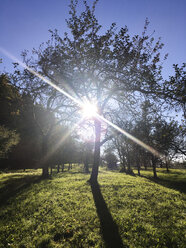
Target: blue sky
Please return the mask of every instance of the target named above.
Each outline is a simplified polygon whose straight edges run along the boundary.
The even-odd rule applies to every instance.
[[[162,40],[165,45],[163,51],[165,53],[169,52],[169,56],[167,60],[164,64],[163,74],[166,78],[173,73],[172,64],[181,64],[186,61],[186,50],[185,46],[186,42],[186,0],[104,0],[100,0],[97,5],[96,13],[97,17],[105,30],[112,22],[116,22],[119,27],[127,25],[129,29],[130,34],[137,34],[142,32],[146,16],[150,21],[149,32],[156,31],[155,36],[158,37],[162,37]],[[48,30],[58,28],[60,35],[67,31],[66,26],[65,19],[68,18],[68,8],[69,0],[0,0],[0,46],[12,54],[20,59],[21,52],[25,49],[31,51],[33,47],[37,48],[41,43],[47,41],[49,38],[49,34]],[[7,58],[0,52],[0,56],[3,60],[3,64],[0,64],[0,71],[10,71],[13,69],[11,60]],[[88,2],[93,2],[89,0]]]

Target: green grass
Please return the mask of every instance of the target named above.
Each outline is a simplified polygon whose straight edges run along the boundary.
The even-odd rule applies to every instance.
[[[91,189],[90,185],[86,181],[90,176],[79,172],[79,168],[74,168],[73,171],[55,174],[50,179],[40,180],[41,170],[28,170],[24,172],[19,171],[15,173],[0,173],[0,248],[12,247],[13,248],[20,248],[79,247],[109,247],[109,242],[111,247],[119,247],[117,244],[122,241],[125,247],[185,247],[185,199],[184,188],[180,187],[179,183],[185,186],[186,182],[186,170],[171,170],[169,174],[160,169],[158,175],[161,179],[154,181],[152,179],[152,172],[148,171],[141,171],[144,177],[132,176],[116,172],[112,172],[101,169],[99,176],[99,186]]]

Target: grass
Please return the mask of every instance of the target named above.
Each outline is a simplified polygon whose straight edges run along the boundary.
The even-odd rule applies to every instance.
[[[162,170],[158,171],[159,180],[153,181],[151,171],[142,171],[143,177],[132,176],[116,172],[112,172],[101,169],[99,176],[99,184],[92,188],[86,181],[90,176],[79,172],[79,168],[75,167],[72,171],[63,173],[55,174],[50,179],[40,180],[41,170],[26,170],[25,172],[19,171],[15,173],[0,173],[0,248],[12,247],[13,248],[20,248],[81,247],[141,247],[185,247],[185,200],[184,187],[179,188],[186,185],[186,170],[171,170],[169,174]]]

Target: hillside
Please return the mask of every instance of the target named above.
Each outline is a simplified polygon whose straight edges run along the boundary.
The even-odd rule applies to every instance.
[[[0,173],[0,248],[13,247],[23,248],[72,247],[123,247],[128,247],[132,248],[137,247],[184,247],[185,235],[184,229],[185,221],[185,195],[184,191],[186,184],[186,170],[171,170],[169,174],[163,171],[158,173],[160,180],[154,182],[151,178],[153,172],[147,171],[141,171],[144,177],[132,176],[116,172],[112,172],[101,169],[99,176],[99,184],[92,187],[86,182],[90,175],[82,174],[79,168],[75,167],[72,171],[57,174],[55,173],[50,179],[40,180],[40,170],[33,170],[19,171],[12,173]]]

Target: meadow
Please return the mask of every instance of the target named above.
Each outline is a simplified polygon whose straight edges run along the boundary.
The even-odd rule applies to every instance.
[[[103,168],[100,169],[99,178],[99,184],[91,186],[87,183],[89,175],[82,173],[82,168],[74,165],[72,170],[59,173],[54,172],[49,179],[41,180],[41,170],[32,170],[9,172],[0,174],[0,248],[4,248],[8,247],[15,248],[35,248],[86,247],[128,247],[132,248],[141,247],[185,247],[185,243],[186,239],[185,235],[186,225],[185,205],[186,201],[185,193],[186,187],[186,170],[171,169],[169,173],[162,169],[158,169],[159,180],[153,180],[152,175],[152,171],[141,171],[142,177],[135,175],[133,176],[115,171],[109,171]]]

